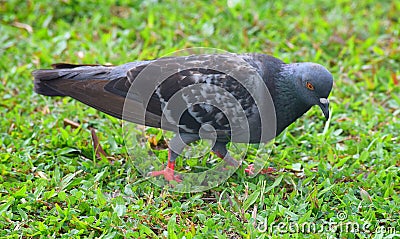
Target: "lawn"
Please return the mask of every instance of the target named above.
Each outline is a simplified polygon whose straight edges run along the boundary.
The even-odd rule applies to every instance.
[[[272,238],[400,238],[400,17],[400,1],[312,1],[250,1],[232,0],[215,2],[195,1],[79,1],[17,1],[0,1],[0,238]],[[262,155],[254,148],[248,152],[244,166],[256,159],[266,160],[266,166],[274,167],[277,171],[268,175],[247,176],[241,166],[226,182],[202,192],[172,192],[169,185],[158,187],[135,169],[135,155],[127,151],[120,121],[69,98],[49,98],[34,93],[31,72],[39,68],[48,68],[55,62],[113,64],[160,57],[189,47],[209,47],[237,53],[254,52],[269,54],[288,62],[316,62],[327,67],[334,76],[334,87],[330,97],[332,117],[327,123],[316,106],[284,131]],[[157,145],[155,152],[162,159],[166,159],[165,143],[171,135],[137,126],[138,150],[148,152],[149,145]],[[178,160],[177,170],[210,168],[216,156],[209,154],[201,160]],[[109,157],[97,158],[93,148],[90,127],[95,129],[101,145]],[[77,129],[65,119],[78,123]]]

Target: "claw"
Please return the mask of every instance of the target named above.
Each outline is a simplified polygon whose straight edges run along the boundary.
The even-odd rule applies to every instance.
[[[267,169],[263,169],[258,173],[263,174],[270,174],[277,171],[276,169],[272,167],[268,167]],[[245,173],[250,174],[248,175],[253,175],[254,173],[254,166],[255,165],[251,164],[245,169]]]
[[[162,170],[158,171],[149,172],[148,175],[149,176],[154,177],[158,176],[163,175],[166,181],[167,180],[169,182],[171,181],[182,182],[182,180],[179,176],[175,175],[174,174],[175,160],[171,161],[171,151],[169,151],[168,158],[168,163],[166,168]]]
[[[182,182],[182,180],[179,176],[175,175],[174,174],[174,170],[170,168],[166,167],[168,168],[162,169],[164,170],[150,172],[149,171],[148,176],[154,177],[162,175],[165,179],[166,180],[169,182],[171,181]]]
[[[254,173],[254,166],[255,165],[251,164],[249,165],[248,166],[245,170],[244,169],[245,173],[246,173],[250,175],[253,175]]]

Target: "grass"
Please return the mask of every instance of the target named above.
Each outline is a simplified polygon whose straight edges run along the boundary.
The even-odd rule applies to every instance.
[[[0,237],[6,238],[224,238],[399,238],[400,232],[400,145],[400,96],[399,91],[400,70],[399,1],[267,1],[174,2],[140,1],[22,1],[0,1]],[[168,187],[157,187],[136,171],[124,145],[121,122],[69,98],[48,98],[33,93],[31,70],[45,68],[56,62],[118,64],[136,60],[156,58],[180,49],[199,46],[216,48],[234,52],[259,52],[273,55],[287,62],[312,61],[326,66],[334,74],[335,82],[331,98],[332,119],[326,126],[318,109],[314,108],[291,126],[276,139],[267,165],[277,168],[278,172],[270,176],[246,177],[241,168],[220,186],[199,193],[176,193],[168,191]],[[88,126],[96,128],[101,144],[112,159],[96,159]],[[82,125],[76,129],[64,125],[64,117]],[[148,137],[159,135],[159,130],[149,130],[143,134]],[[190,167],[203,167],[204,163],[190,160]],[[177,166],[182,170],[187,162],[183,161]]]

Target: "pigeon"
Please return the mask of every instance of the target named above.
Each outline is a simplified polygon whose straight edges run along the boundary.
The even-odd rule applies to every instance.
[[[230,156],[226,146],[230,142],[260,143],[270,141],[315,105],[319,106],[328,121],[329,115],[329,103],[328,99],[333,83],[332,74],[320,64],[308,62],[288,64],[273,56],[257,53],[247,53],[245,54],[209,54],[167,57],[151,60],[130,62],[119,66],[87,65],[60,63],[52,65],[53,69],[40,69],[33,72],[35,93],[47,96],[69,96],[87,105],[112,116],[135,123],[175,132],[175,136],[169,141],[167,166],[163,170],[150,172],[150,176],[164,176],[165,180],[182,181],[174,172],[176,158],[181,154],[185,146],[204,137],[213,140],[212,151],[220,158],[232,165],[239,165],[237,161]]]

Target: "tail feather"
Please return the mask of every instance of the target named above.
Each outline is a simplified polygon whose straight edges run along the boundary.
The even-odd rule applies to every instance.
[[[134,94],[126,97],[131,84],[127,78],[127,72],[133,69],[139,71],[143,69],[147,62],[132,62],[123,65],[112,67],[108,66],[88,65],[73,65],[64,63],[53,65],[53,69],[42,69],[34,71],[32,74],[34,78],[34,92],[48,96],[69,96],[89,106],[101,111],[114,117],[137,123],[154,127],[161,127],[161,117],[156,113],[152,113],[144,108],[141,97]],[[123,116],[124,106],[127,100],[129,101],[129,113]],[[171,130],[175,130],[174,126],[170,126]],[[157,103],[154,110],[158,110]],[[142,118],[145,113],[145,120]]]
[[[109,72],[112,67],[96,65],[79,65],[63,63],[52,64],[53,69],[42,69],[31,72],[34,78],[34,91],[39,94],[47,96],[67,96],[57,85],[57,80],[72,80],[95,79],[102,79],[106,78],[105,74]]]
[[[56,64],[52,64],[53,69],[68,69],[80,67],[85,66],[100,66],[102,65],[94,64],[78,64],[62,63],[54,63]]]
[[[52,80],[59,78],[57,70],[37,70],[31,73],[34,77],[34,91],[39,94],[47,96],[66,96],[66,95],[58,91],[54,88],[49,85],[47,81]]]

